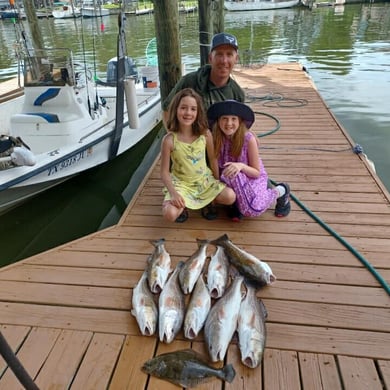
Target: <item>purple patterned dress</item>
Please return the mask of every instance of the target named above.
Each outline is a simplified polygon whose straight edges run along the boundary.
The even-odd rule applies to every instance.
[[[248,144],[250,139],[256,136],[251,132],[246,132],[243,147],[240,156],[234,158],[231,154],[231,142],[225,139],[221,152],[218,159],[219,171],[221,175],[220,180],[233,189],[237,196],[236,203],[241,213],[245,216],[253,217],[258,216],[274,205],[279,194],[277,190],[273,188],[268,188],[268,176],[259,155],[260,171],[260,176],[257,178],[252,178],[241,172],[232,179],[225,177],[222,173],[225,162],[241,162],[248,165]]]

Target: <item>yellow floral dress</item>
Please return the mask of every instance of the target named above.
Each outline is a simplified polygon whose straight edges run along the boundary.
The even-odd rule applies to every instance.
[[[203,134],[190,144],[179,141],[176,133],[172,133],[173,137],[173,150],[171,153],[171,176],[173,184],[177,191],[184,198],[187,209],[199,209],[204,207],[213,201],[222,191],[225,187],[225,184],[214,178],[212,171],[207,165],[206,158],[206,139]],[[166,188],[164,188],[165,200],[170,200],[170,195]]]

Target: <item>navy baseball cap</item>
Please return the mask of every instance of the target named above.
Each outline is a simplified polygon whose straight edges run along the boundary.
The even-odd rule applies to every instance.
[[[211,43],[211,47],[210,51],[212,51],[219,46],[224,45],[229,45],[233,47],[236,51],[238,48],[238,44],[237,39],[234,35],[226,33],[218,33],[213,36]]]

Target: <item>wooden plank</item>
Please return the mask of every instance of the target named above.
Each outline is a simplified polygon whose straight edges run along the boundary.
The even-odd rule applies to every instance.
[[[5,301],[32,303],[39,303],[53,305],[57,305],[98,308],[130,310],[131,293],[130,289],[105,287],[83,286],[43,283],[25,283],[22,281],[3,281],[0,285],[0,300]]]
[[[17,357],[31,378],[34,379],[45,362],[59,336],[60,336],[61,331],[60,329],[38,328],[34,327],[31,331],[17,354]],[[17,390],[18,389],[23,390],[23,387],[18,380],[12,371],[9,368],[1,379],[0,385],[0,389],[8,390],[9,389]]]
[[[13,281],[24,281],[42,283],[49,281],[52,283],[75,285],[82,285],[105,286],[107,287],[114,286],[121,288],[129,288],[131,285],[129,281],[137,279],[138,273],[134,276],[134,271],[128,270],[116,270],[114,269],[106,270],[103,274],[100,269],[83,268],[79,267],[75,269],[70,267],[50,267],[29,265],[24,264],[17,268],[11,268],[0,273],[1,277]]]
[[[67,330],[63,330],[61,333],[43,366],[35,380],[38,387],[42,389],[51,388],[63,389],[68,388],[73,379],[79,365],[91,340],[92,336],[91,332],[84,332]]]
[[[345,329],[309,326],[281,324],[267,322],[267,346],[276,349],[286,349],[296,351],[330,354],[337,354],[378,359],[390,359],[390,350],[388,347],[390,344],[390,332],[374,332]]]
[[[303,389],[318,390],[342,390],[343,388],[339,378],[337,365],[334,356],[330,355],[315,354],[309,353],[299,353],[298,355]]]
[[[94,334],[89,347],[78,371],[75,379],[72,384],[72,390],[87,390],[106,389],[108,386],[118,358],[124,340],[124,336],[120,335],[98,334]]]
[[[141,371],[141,368],[145,361],[146,361],[154,355],[157,341],[155,337],[127,336],[118,361],[109,389],[114,390],[120,389],[123,390],[144,389],[147,382],[148,376]]]
[[[386,333],[390,328],[390,310],[380,308],[361,306],[337,305],[331,304],[303,302],[295,301],[267,299],[262,299],[265,305],[270,311],[267,321],[271,322],[282,323],[298,324],[318,326],[362,330],[378,331]]]
[[[390,308],[390,300],[381,287],[375,288],[371,287],[338,285],[332,284],[308,283],[304,283],[292,281],[279,281],[271,286],[273,288],[265,288],[260,291],[258,295],[263,299],[267,298],[276,299],[283,299],[293,301],[300,300],[298,301],[332,303],[349,305],[378,307],[385,308]]]
[[[241,363],[241,356],[239,348],[237,344],[230,344],[227,354],[227,363],[232,364],[236,372],[235,380],[230,384],[226,382],[224,388],[225,390],[242,389],[254,389],[258,390],[267,389],[263,385],[262,363],[257,367],[253,369],[248,367]]]
[[[380,375],[383,381],[384,386],[387,390],[388,389],[390,388],[390,362],[388,359],[387,361],[383,360],[378,360],[378,367],[380,371]]]
[[[374,361],[370,359],[365,359],[346,356],[338,356],[340,371],[343,382],[346,389],[361,390],[381,390],[383,389],[380,378],[375,367]]]
[[[18,349],[19,349],[31,328],[28,326],[14,326],[0,325],[0,330],[7,343],[12,349],[16,353]],[[2,374],[3,374],[7,367],[6,363],[2,356],[0,356],[0,378]]]
[[[298,362],[298,357],[296,351],[284,351],[266,348],[264,355],[264,360],[263,364],[264,368],[264,389],[271,390],[278,390],[282,389],[287,390],[301,390]]]
[[[90,330],[94,332],[121,334],[128,334],[139,335],[139,330],[135,318],[127,311],[94,309],[86,308],[67,307],[16,303],[8,303],[0,302],[0,310],[4,315],[2,322],[17,325],[22,325],[41,326],[84,331]]]

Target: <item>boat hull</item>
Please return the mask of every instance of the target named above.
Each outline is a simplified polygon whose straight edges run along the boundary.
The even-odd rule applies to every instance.
[[[246,11],[265,10],[289,8],[299,5],[300,0],[284,0],[280,1],[274,0],[257,0],[253,1],[224,1],[224,8],[228,11]]]
[[[87,170],[98,166],[111,160],[110,149],[114,133],[113,123],[109,123],[97,132],[81,141],[77,148],[66,148],[49,152],[39,158],[38,162],[32,167],[25,166],[14,168],[0,172],[0,215],[26,200]],[[140,127],[132,130],[125,122],[119,146],[118,151],[115,157],[127,151],[139,143],[161,123],[160,98],[154,98],[155,102],[140,112]]]
[[[98,17],[109,16],[109,10],[103,8],[101,9],[97,9],[93,7],[82,7],[81,12],[82,17],[87,18],[94,18]]]

